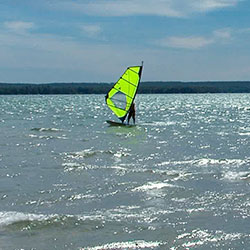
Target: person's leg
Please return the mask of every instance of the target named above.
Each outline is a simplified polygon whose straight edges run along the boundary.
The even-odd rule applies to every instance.
[[[131,118],[132,115],[130,111],[129,113],[128,118],[128,125],[129,123],[129,122]]]
[[[134,112],[132,116],[133,120],[134,125],[135,123],[135,114]]]

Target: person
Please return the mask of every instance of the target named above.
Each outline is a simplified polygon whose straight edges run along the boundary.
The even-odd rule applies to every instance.
[[[131,118],[132,116],[134,125],[135,123],[135,106],[133,102],[132,104],[129,111],[128,118],[128,125]]]

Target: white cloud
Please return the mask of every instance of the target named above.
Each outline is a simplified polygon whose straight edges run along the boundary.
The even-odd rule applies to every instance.
[[[156,42],[159,45],[163,47],[181,48],[184,49],[199,49],[208,45],[214,42],[213,39],[211,39],[203,37],[195,36],[191,36],[193,37],[168,37],[160,40]]]
[[[213,31],[211,35],[206,37],[202,36],[187,36],[189,37],[178,36],[166,37],[158,40],[153,43],[157,45],[163,47],[179,48],[184,49],[190,49],[194,50],[196,49],[200,49],[209,45],[217,43],[222,43],[227,42],[231,40],[233,31],[229,28],[224,28],[226,29],[221,29]]]
[[[215,30],[213,33],[214,37],[220,39],[230,39],[231,37],[231,33],[232,33],[231,29],[227,28],[225,29]]]
[[[237,33],[244,34],[249,34],[250,32],[250,28],[243,28],[238,30],[237,29]]]
[[[212,11],[218,9],[226,8],[235,6],[242,0],[192,0],[191,3],[191,7],[192,7],[194,11],[205,12]]]
[[[34,23],[30,22],[16,21],[7,21],[9,22],[4,22],[3,24],[5,28],[6,29],[7,29],[13,32],[20,33],[24,33],[31,29],[35,27]]]
[[[81,12],[89,15],[112,16],[119,16],[142,15],[155,15],[173,17],[185,17],[190,15],[194,13],[199,13],[212,11],[225,8],[237,6],[236,5],[243,0],[100,0],[84,1],[76,0],[77,1],[62,0],[53,2],[53,4],[49,1],[49,8],[61,9]]]
[[[89,15],[110,16],[120,16],[143,15],[159,15],[164,16],[179,17],[183,14],[178,10],[173,9],[171,5],[173,0],[106,0],[84,1],[86,2],[78,1],[73,1],[75,2],[65,0],[64,1],[56,2],[58,3],[52,7],[55,8],[60,8],[65,10],[78,11],[82,12]]]
[[[71,37],[48,34],[26,32],[25,35],[15,32],[11,32],[6,28],[0,32],[0,53],[2,60],[0,60],[0,69],[10,69],[11,73],[8,75],[8,79],[13,79],[5,81],[46,81],[40,79],[48,79],[47,81],[104,81],[117,80],[116,75],[109,77],[112,73],[109,69],[120,71],[121,64],[125,67],[127,63],[141,62],[142,58],[137,53],[129,51],[120,45],[108,44],[91,44],[84,42],[77,41]],[[18,72],[25,71],[26,77],[18,79]],[[56,74],[45,77],[52,71]],[[35,72],[40,72],[36,76]]]
[[[63,82],[86,81],[95,82],[116,81],[119,76],[128,65],[139,63],[144,59],[145,65],[145,70],[143,73],[143,81],[150,80],[181,80],[185,81],[200,80],[223,80],[227,79],[234,80],[245,80],[250,78],[249,71],[243,72],[239,71],[248,64],[249,55],[248,50],[244,51],[244,56],[237,51],[232,55],[227,53],[222,57],[217,50],[208,51],[198,50],[191,53],[183,53],[183,51],[174,51],[162,49],[142,48],[131,48],[120,45],[97,45],[78,42],[69,37],[51,35],[47,34],[35,34],[27,32],[26,36],[15,33],[11,33],[3,30],[0,34],[0,50],[1,60],[0,61],[1,81],[12,82]],[[210,38],[200,37],[190,37],[194,40],[184,39],[172,40],[172,44],[175,40],[183,47],[192,47],[191,45],[187,46],[191,40],[198,46],[206,46],[205,40],[217,42],[212,32]],[[231,60],[233,55],[237,60]],[[195,61],[199,57],[198,63]]]
[[[90,37],[95,37],[101,32],[101,28],[100,25],[96,24],[83,24],[82,23],[81,28],[84,34]]]

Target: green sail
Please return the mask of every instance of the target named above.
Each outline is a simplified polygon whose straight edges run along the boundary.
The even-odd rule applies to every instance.
[[[127,69],[121,77],[115,84],[111,89],[106,96],[106,102],[108,106],[114,113],[122,122],[124,121],[128,113],[136,95],[141,76],[142,68],[142,66],[131,66],[133,67],[128,67]]]

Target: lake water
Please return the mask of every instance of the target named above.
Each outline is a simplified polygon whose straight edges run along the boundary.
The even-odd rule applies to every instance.
[[[104,95],[30,96],[0,96],[0,250],[19,249],[93,249],[244,249],[249,249],[250,239],[250,94],[197,94],[193,95],[140,95],[136,96],[137,127],[111,127],[106,123],[107,119],[117,120],[106,106]]]

